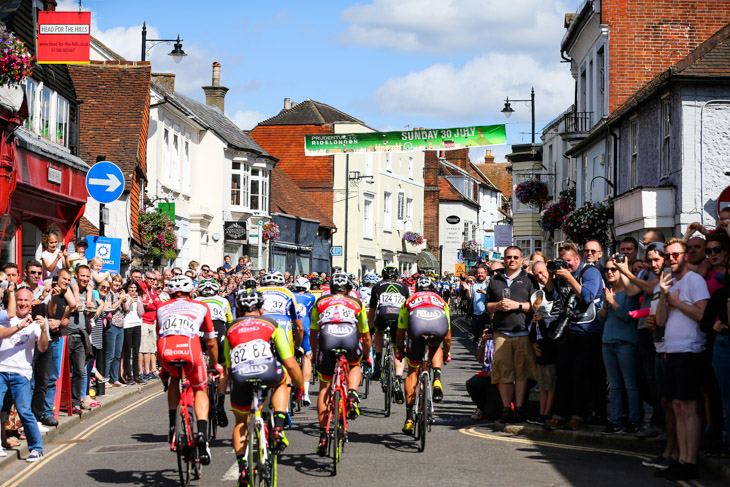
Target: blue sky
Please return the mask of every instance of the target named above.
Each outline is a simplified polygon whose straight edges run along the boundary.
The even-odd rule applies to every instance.
[[[167,54],[172,48],[171,44],[155,46],[148,53],[153,72],[176,73],[176,90],[203,101],[202,86],[210,84],[212,61],[222,63],[222,85],[229,87],[224,110],[241,128],[247,129],[281,111],[285,96],[297,102],[310,98],[338,108],[378,130],[398,130],[408,127],[453,127],[507,123],[508,143],[530,142],[530,105],[513,103],[516,113],[507,121],[501,113],[505,96],[515,99],[529,98],[530,88],[535,85],[537,131],[571,104],[574,88],[568,65],[560,62],[559,44],[564,34],[563,17],[566,12],[575,12],[583,0],[389,0],[281,2],[233,1],[198,1],[84,0],[83,9],[92,11],[92,34],[127,59],[140,60],[142,21],[148,22],[148,38],[182,38],[187,57],[176,66]],[[59,10],[78,10],[78,1],[60,0]],[[505,146],[492,147],[499,162],[509,150]]]

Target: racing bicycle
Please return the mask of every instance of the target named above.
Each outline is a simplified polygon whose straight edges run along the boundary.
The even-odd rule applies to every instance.
[[[196,480],[202,477],[202,465],[199,458],[197,443],[197,437],[195,429],[197,424],[194,409],[194,394],[191,385],[188,380],[183,380],[183,370],[187,362],[183,360],[174,360],[169,363],[177,369],[180,379],[180,401],[176,413],[175,431],[171,443],[171,451],[176,451],[180,483],[182,487],[188,487],[191,475]]]
[[[435,337],[432,335],[422,335],[426,342],[422,359],[421,364],[418,369],[418,378],[415,401],[413,410],[415,415],[415,438],[419,443],[418,448],[421,453],[425,448],[427,432],[430,432],[434,416],[434,405],[432,395],[432,379],[430,367],[429,349],[428,342]]]
[[[274,421],[270,406],[270,402],[266,400],[270,390],[262,381],[257,379],[248,381],[253,385],[253,397],[248,425],[248,444],[245,452],[248,468],[247,473],[249,486],[258,486],[275,487],[277,482],[278,450],[274,445]],[[267,403],[266,409],[263,404]]]
[[[333,476],[337,475],[340,456],[347,441],[347,405],[348,383],[348,366],[346,358],[348,351],[343,349],[335,349],[330,352],[336,355],[336,365],[334,374],[330,386],[330,393],[327,414],[326,432],[328,439],[328,455],[332,458],[333,464]]]
[[[383,356],[381,384],[384,395],[384,405],[385,417],[389,417],[391,412],[391,404],[395,401],[394,396],[395,380],[397,380],[395,376],[395,359],[393,343],[390,334],[390,326],[387,326],[383,333]]]

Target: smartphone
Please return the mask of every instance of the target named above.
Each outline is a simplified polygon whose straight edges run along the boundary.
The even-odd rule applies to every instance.
[[[52,278],[52,287],[54,287],[58,284],[59,280],[59,276],[57,275]]]
[[[63,252],[65,249],[65,244],[61,244],[60,246],[60,250]]]

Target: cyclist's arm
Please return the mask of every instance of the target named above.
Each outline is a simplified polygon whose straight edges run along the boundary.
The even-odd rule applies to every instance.
[[[408,327],[409,319],[409,315],[404,303],[401,307],[399,314],[399,317],[396,338],[396,351],[403,354],[405,347],[405,340],[406,332]]]
[[[231,308],[229,304],[227,303],[225,316],[226,317],[226,321],[227,325],[229,325],[233,322],[233,318],[231,312]]]
[[[303,338],[303,326],[301,318],[297,310],[298,304],[296,299],[292,293],[291,298],[291,306],[289,311],[290,317],[293,327],[293,337],[296,350],[301,347]]]
[[[444,311],[449,324],[447,335],[443,338],[443,352],[445,357],[449,355],[451,346],[451,329],[450,310],[448,304],[445,304]]]
[[[297,388],[303,387],[303,378],[301,370],[296,360],[292,354],[286,335],[283,329],[277,326],[272,336],[273,343],[279,357]]]
[[[224,343],[224,347],[225,365],[227,374],[230,378],[230,370],[231,366],[230,355],[231,350],[230,343],[227,337],[226,336]]]
[[[310,346],[312,353],[312,357],[315,358],[317,357],[318,340],[319,328],[319,315],[316,301],[310,313]]]
[[[206,341],[206,345],[211,364],[216,364],[218,359],[218,347],[210,311],[207,305],[203,305],[206,307],[206,313],[202,327]]]
[[[371,340],[368,324],[364,308],[364,304],[361,302],[360,304],[361,308],[358,314],[358,325],[359,335],[363,345],[363,357],[366,361],[370,358]]]

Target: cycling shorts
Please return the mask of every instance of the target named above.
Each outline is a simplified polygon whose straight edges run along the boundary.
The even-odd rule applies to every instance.
[[[438,348],[449,330],[449,321],[444,311],[438,308],[417,309],[409,315],[407,335],[406,352],[406,357],[409,367],[416,367],[421,364],[427,341],[424,335],[433,337],[428,340],[428,345],[431,350]],[[429,316],[426,317],[419,316],[421,313]]]
[[[354,366],[358,365],[361,361],[363,349],[359,337],[357,326],[353,324],[335,323],[323,325],[319,331],[318,340],[318,348],[316,368],[319,377],[322,382],[331,382],[334,373],[336,362],[336,357],[333,351],[335,349],[343,349],[348,351],[346,358],[349,365]]]
[[[214,328],[216,335],[216,339],[218,346],[218,358],[217,363],[223,365],[225,364],[225,341],[227,330],[226,322],[222,320],[213,320]],[[201,350],[207,350],[206,340],[203,336],[203,332],[199,331]]]
[[[423,336],[412,337],[408,336],[406,342],[406,361],[410,369],[411,368],[415,368],[421,365],[426,345],[428,345],[430,351],[434,352],[441,344],[444,338],[435,337],[427,341]]]
[[[242,414],[249,414],[253,398],[253,393],[254,389],[252,379],[257,379],[269,387],[273,388],[279,385],[286,383],[288,375],[284,367],[278,360],[274,360],[270,367],[256,374],[231,374],[231,407],[233,411]]]
[[[180,377],[176,368],[169,363],[175,360],[183,360],[186,362],[183,368],[186,377],[189,381],[194,391],[204,390],[207,384],[207,369],[201,348],[199,339],[181,335],[169,335],[158,340],[158,351],[160,351],[160,357],[162,368],[166,371],[173,377]]]
[[[386,328],[389,329],[391,340],[394,342],[396,338],[396,335],[399,317],[398,315],[392,315],[376,315],[374,323],[376,329],[382,332],[386,330]]]

